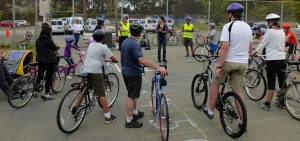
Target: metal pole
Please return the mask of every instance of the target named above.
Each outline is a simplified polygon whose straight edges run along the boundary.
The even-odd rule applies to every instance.
[[[71,25],[73,21],[75,22],[75,18],[74,20],[75,17],[75,11],[74,0],[72,0],[72,16]],[[72,34],[74,35],[74,29]],[[74,24],[74,23],[73,22],[73,24]]]
[[[283,3],[282,1],[281,10],[281,19],[280,17],[281,21],[281,25],[282,25],[283,15]]]
[[[245,20],[247,24],[247,17],[248,5],[248,0],[246,2],[246,15]]]
[[[124,9],[124,5],[123,0],[121,0],[121,13],[120,20],[122,20],[122,15],[124,14],[123,7]]]
[[[13,0],[13,25],[14,23],[13,28],[13,38],[14,36],[13,41],[13,48],[15,51],[16,47],[16,36],[15,31],[16,27],[14,26],[16,26],[15,21],[15,7],[16,9],[15,4],[15,0]]]
[[[208,24],[210,21],[210,14],[211,6],[210,8],[211,1],[209,0],[208,7]]]
[[[118,31],[117,33],[118,29],[118,24],[117,20],[118,20],[117,14],[119,13],[117,13],[118,9],[117,11],[118,0],[114,0],[114,4],[115,8],[114,7],[115,19],[115,24],[116,34],[116,38],[118,41],[117,37],[118,39]]]
[[[37,38],[37,33],[38,35],[37,31],[38,17],[38,0],[35,0],[35,29],[34,33]]]
[[[165,23],[168,23],[168,0],[167,0],[166,9],[166,20],[167,22]]]

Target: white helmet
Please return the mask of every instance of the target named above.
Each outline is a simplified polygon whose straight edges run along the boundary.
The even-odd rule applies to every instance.
[[[280,20],[280,16],[276,14],[273,13],[268,15],[267,14],[266,19],[268,21],[279,21]]]

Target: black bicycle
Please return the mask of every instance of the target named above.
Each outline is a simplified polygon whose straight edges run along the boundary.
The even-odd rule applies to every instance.
[[[61,132],[66,134],[70,134],[77,130],[81,124],[86,114],[87,114],[93,110],[95,106],[97,101],[99,106],[102,108],[98,97],[94,95],[93,90],[90,83],[89,74],[86,74],[77,76],[82,78],[82,82],[73,83],[71,86],[73,87],[61,100],[58,107],[57,112],[56,118],[57,124]],[[119,92],[119,81],[118,76],[114,73],[107,73],[109,74],[104,73],[103,75],[104,79],[104,83],[107,101],[109,109],[115,102]]]
[[[199,44],[194,50],[195,58],[197,61],[202,62],[206,60],[207,59],[203,56],[207,55],[205,56],[209,55],[213,55],[213,53],[210,47],[210,43],[212,43],[207,40],[209,39],[205,39],[203,36],[203,44]],[[214,55],[219,55],[220,50],[221,46],[221,42],[219,41],[217,45],[217,46],[216,54]]]
[[[233,138],[237,138],[241,136],[245,132],[247,125],[247,113],[245,105],[242,99],[239,95],[232,91],[226,92],[227,93],[224,92],[227,82],[228,77],[230,77],[230,74],[228,75],[224,83],[221,84],[221,90],[219,91],[219,95],[216,104],[216,109],[219,110],[221,123],[223,128],[226,133],[227,134]],[[207,58],[204,60],[209,62],[204,73],[198,74],[193,78],[192,87],[192,100],[195,107],[199,110],[203,108],[203,105],[207,103],[208,93],[208,88],[207,83],[210,83],[212,67],[211,69],[211,63],[214,58],[219,57],[217,56],[210,56],[204,55],[198,57],[205,58]]]

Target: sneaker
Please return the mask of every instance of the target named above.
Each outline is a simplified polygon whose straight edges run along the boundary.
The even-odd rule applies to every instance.
[[[110,118],[106,118],[105,116],[105,120],[104,123],[107,124],[113,122],[117,120],[117,119],[118,118],[113,115],[112,114]]]
[[[51,96],[47,97],[43,95],[40,97],[45,101],[47,101],[55,99],[55,98]]]
[[[274,105],[282,109],[285,109],[285,104],[282,102],[278,102],[278,101],[274,103]]]
[[[34,92],[33,94],[33,98],[38,98],[39,94],[38,92]]]
[[[265,105],[265,103],[260,103],[262,104],[258,104],[258,107],[265,110],[270,111],[271,109],[270,110],[270,105]]]
[[[67,77],[67,79],[71,80],[69,79],[73,79],[73,76],[72,78],[69,74]]]
[[[138,114],[136,115],[133,114],[133,120],[137,120],[143,117],[144,117],[144,112],[138,111]]]
[[[209,119],[213,119],[214,115],[212,115],[208,114],[208,108],[205,104],[203,105],[202,106],[203,112],[206,114]]]
[[[163,59],[163,62],[167,62],[167,60],[165,59]]]
[[[184,56],[187,57],[189,57],[189,55]]]
[[[130,122],[125,121],[125,128],[141,128],[143,125],[143,123],[141,122],[136,121],[138,120],[133,120]]]

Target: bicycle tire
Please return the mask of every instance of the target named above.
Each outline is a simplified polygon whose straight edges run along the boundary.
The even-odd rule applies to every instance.
[[[197,46],[194,50],[195,59],[200,62],[202,62],[206,60],[206,57],[204,57],[209,55],[209,49],[205,46]]]
[[[300,72],[300,64],[298,65],[297,66],[297,71]],[[298,62],[300,62],[300,56],[298,59]]]
[[[173,35],[170,37],[169,38],[168,43],[172,46],[177,46],[178,42],[177,37]]]
[[[53,77],[51,85],[51,89],[54,93],[58,94],[57,93],[61,92],[64,87],[66,80],[66,71],[64,66],[63,65],[59,65],[58,68],[58,70],[53,73]],[[62,83],[57,83],[57,82],[61,82]]]
[[[35,78],[29,75],[25,75],[21,77],[20,77],[15,81],[13,83],[10,87],[9,89],[8,96],[8,102],[11,107],[18,109],[24,107],[32,98],[34,90],[34,86],[33,82],[36,80],[32,80]]]
[[[154,35],[152,38],[152,43],[154,46],[158,46],[157,37],[157,35]]]
[[[286,90],[285,89],[284,97],[284,101],[286,109],[290,115],[294,118],[298,120],[300,120],[300,90],[300,82],[293,82],[293,84],[289,84]]]
[[[201,109],[203,104],[205,104],[207,101],[208,93],[208,89],[206,81],[204,80],[202,74],[196,74],[193,79],[191,89],[191,95],[193,103],[193,104],[197,109]],[[202,88],[200,85],[203,84]],[[203,101],[202,99],[203,96]],[[200,88],[201,87],[201,91]]]
[[[151,84],[151,98],[152,112],[154,116],[156,113],[156,93],[154,81],[154,79],[153,77]]]
[[[247,113],[246,108],[244,103],[239,95],[232,91],[225,93],[222,98],[222,110],[218,111],[220,112],[220,118],[222,126],[224,130],[229,136],[233,138],[237,138],[243,135],[243,134],[246,130],[247,124]],[[232,104],[238,102],[242,111],[243,121],[241,125],[239,125],[240,123],[240,117],[236,108],[236,105],[233,106]],[[231,124],[233,122],[234,119],[237,123],[237,125],[233,125],[231,128],[225,121],[227,118]],[[229,99],[229,97],[233,97],[235,99],[231,100]],[[240,129],[236,131],[238,132],[234,132],[234,129]],[[236,102],[233,102],[234,101]]]
[[[267,82],[265,76],[257,70],[255,69],[248,69],[246,73],[245,79],[244,90],[246,94],[250,99],[254,101],[258,101],[264,98],[266,94],[267,90]]]
[[[115,102],[118,96],[119,92],[119,81],[118,76],[114,73],[111,73],[107,74],[106,78],[104,78],[104,87],[107,101],[108,105],[108,108],[111,108]],[[100,107],[101,109],[102,107],[102,106],[100,102],[99,97],[97,100]],[[107,79],[108,79],[110,83],[108,83],[107,84]],[[110,84],[110,87],[109,85]]]
[[[160,106],[160,113],[159,117],[160,125],[160,129],[161,137],[163,141],[168,141],[169,135],[169,128],[170,120],[168,107],[168,103],[166,98],[163,92],[161,95],[160,101],[161,99]]]
[[[82,123],[85,116],[87,104],[87,100],[86,96],[82,94],[82,89],[78,88],[73,88],[64,95],[60,102],[57,110],[56,119],[57,124],[60,131],[66,134],[70,134],[77,130],[78,128],[81,124]],[[76,105],[77,100],[78,96],[82,96],[83,98],[80,104],[79,108],[75,108],[78,110],[74,111],[73,110]],[[69,118],[72,123],[74,122],[75,124],[70,126],[70,129],[67,129],[66,124],[67,123],[69,122],[68,120]],[[79,117],[77,120],[77,116],[79,115]],[[66,103],[68,101],[71,103]],[[64,109],[65,109],[65,111],[61,111]],[[71,120],[75,120],[75,122],[73,121],[71,121]],[[73,112],[75,113],[73,115],[72,111]]]
[[[206,42],[202,39],[205,38],[201,35],[198,35],[196,38],[196,42],[198,46],[203,46],[205,43]]]

